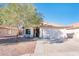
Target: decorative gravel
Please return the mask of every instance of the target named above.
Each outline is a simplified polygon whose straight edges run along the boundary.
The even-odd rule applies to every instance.
[[[17,56],[27,54],[33,54],[36,46],[36,41],[27,41],[23,42],[18,42],[6,44],[7,43],[0,44],[0,55],[3,56]]]

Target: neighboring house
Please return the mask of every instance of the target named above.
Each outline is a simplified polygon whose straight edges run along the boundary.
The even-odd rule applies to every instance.
[[[5,36],[15,36],[19,34],[19,32],[18,28],[9,26],[6,26],[0,25],[0,37]]]

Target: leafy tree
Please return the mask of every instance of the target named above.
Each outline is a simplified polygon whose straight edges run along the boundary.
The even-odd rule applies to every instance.
[[[43,19],[41,14],[37,12],[36,8],[32,5],[34,4],[27,4],[29,3],[25,4],[21,4],[11,3],[12,4],[8,4],[5,8],[1,8],[0,11],[1,11],[0,14],[0,24],[13,26],[22,25],[20,26],[24,25],[22,26],[27,27],[33,26],[31,27],[38,26],[39,26],[43,20]]]

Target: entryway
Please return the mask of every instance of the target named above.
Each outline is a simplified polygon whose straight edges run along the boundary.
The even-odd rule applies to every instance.
[[[36,37],[40,38],[39,37],[40,33],[39,27],[35,27],[37,28],[34,28],[34,32],[33,36]]]

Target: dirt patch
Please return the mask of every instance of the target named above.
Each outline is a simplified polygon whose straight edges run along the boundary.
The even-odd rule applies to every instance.
[[[17,56],[25,54],[33,54],[36,46],[36,41],[31,41],[27,42],[23,42],[12,44],[4,45],[0,45],[0,55],[5,56]]]

